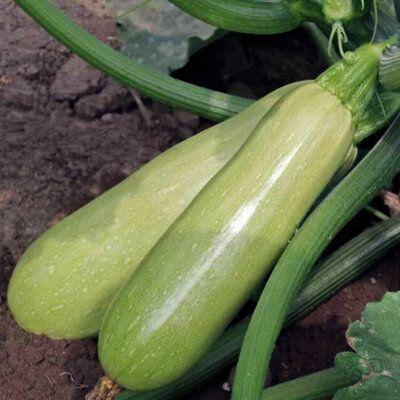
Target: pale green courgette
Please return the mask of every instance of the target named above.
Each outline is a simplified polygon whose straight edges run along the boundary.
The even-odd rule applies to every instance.
[[[108,309],[100,331],[99,356],[106,373],[119,384],[132,390],[144,391],[159,388],[178,378],[196,363],[222,332],[274,264],[313,202],[342,164],[351,147],[357,121],[373,95],[381,52],[385,45],[363,47],[348,61],[339,62],[318,78],[317,83],[309,83],[288,93],[272,107],[240,149],[217,175],[212,179],[171,226],[142,262],[137,271],[117,295]]]
[[[177,145],[156,158],[118,185],[74,213],[46,232],[29,247],[19,262],[12,276],[8,292],[9,307],[16,321],[26,330],[54,338],[78,339],[97,334],[105,311],[114,295],[165,231],[201,189],[232,156],[239,148],[262,117],[282,95],[304,83],[299,82],[279,89],[255,103],[241,113]]]
[[[354,129],[351,114],[336,97],[312,82],[291,92],[273,107],[246,143],[216,177],[206,186],[145,258],[138,269],[110,306],[101,330],[99,346],[101,361],[108,375],[124,387],[134,390],[151,390],[164,385],[179,377],[197,361],[220,334],[278,258],[297,226],[315,199],[342,163],[352,144]]]

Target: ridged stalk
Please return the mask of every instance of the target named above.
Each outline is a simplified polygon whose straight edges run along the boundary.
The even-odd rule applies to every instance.
[[[294,29],[300,25],[302,18],[295,12],[291,8],[291,2],[287,0],[264,0],[266,1],[254,0],[250,1],[246,0],[168,0],[172,3],[184,11],[198,19],[225,30],[247,33],[268,34],[275,34],[289,31]]]
[[[337,391],[345,387],[355,384],[360,377],[346,374],[335,368],[332,368],[300,378],[278,385],[271,387],[263,392],[262,400],[331,400]]]
[[[296,294],[303,284],[312,266],[332,239],[347,222],[365,205],[389,183],[400,169],[400,117],[398,116],[392,125],[369,154],[327,197],[310,216],[289,244],[286,250],[278,262],[264,290],[251,320],[241,353],[238,366],[237,375],[233,389],[233,399],[244,400],[248,399],[255,400],[260,399],[262,394],[262,385],[272,352],[290,306]]]
[[[285,325],[291,324],[307,315],[315,308],[315,304],[321,304],[334,295],[343,288],[357,276],[361,275],[366,269],[375,263],[397,245],[400,238],[400,217],[394,217],[380,223],[348,242],[322,262],[317,268],[308,275],[307,280],[301,290],[292,303],[286,316]]]
[[[300,320],[307,315],[315,308],[324,302],[368,269],[378,260],[397,245],[400,241],[400,217],[395,217],[378,224],[353,239],[333,253],[316,267],[314,273],[308,278],[306,283],[294,301],[286,317],[285,327]],[[118,396],[117,400],[170,400],[180,398],[195,388],[200,386],[235,362],[238,356],[248,325],[248,321],[243,321],[228,329],[221,338],[198,364],[184,376],[172,384],[153,392],[143,393],[124,392]]]
[[[366,0],[363,5],[360,0],[262,0],[168,0],[173,4],[189,14],[205,22],[225,30],[256,34],[275,34],[290,31],[299,26],[302,21],[318,22],[329,26],[337,21],[345,22],[360,18],[364,14],[368,12],[372,0]]]

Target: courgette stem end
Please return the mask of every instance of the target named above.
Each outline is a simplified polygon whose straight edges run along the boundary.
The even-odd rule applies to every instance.
[[[363,116],[364,112],[374,95],[379,71],[380,58],[384,50],[387,46],[389,42],[382,42],[380,43],[364,45],[354,52],[347,52],[342,60],[336,63],[318,77],[316,81],[322,87],[337,96],[345,107],[351,112],[356,126]]]

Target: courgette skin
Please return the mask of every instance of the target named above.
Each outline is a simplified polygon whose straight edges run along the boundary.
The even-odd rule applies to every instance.
[[[109,376],[125,388],[137,391],[154,390],[176,379],[196,363],[226,327],[254,289],[266,275],[283,250],[310,206],[341,165],[352,144],[354,129],[352,115],[342,104],[338,98],[315,83],[310,83],[288,93],[269,111],[243,146],[216,176],[211,180],[167,231],[142,262],[139,268],[113,300],[104,319],[99,338],[99,354],[102,365]]]
[[[97,334],[105,311],[114,295],[161,236],[201,189],[238,149],[265,113],[283,94],[304,83],[300,82],[276,90],[236,116],[205,131],[179,144],[156,158],[118,185],[63,220],[40,237],[30,246],[20,260],[12,276],[8,291],[8,303],[14,318],[25,330],[38,334],[43,334],[56,339],[79,339]]]

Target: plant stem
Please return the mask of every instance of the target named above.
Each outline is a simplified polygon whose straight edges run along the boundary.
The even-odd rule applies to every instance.
[[[389,219],[389,216],[388,216],[382,212],[376,209],[369,205],[365,205],[363,208],[367,211],[369,212],[376,217],[383,221]]]
[[[262,400],[331,400],[338,390],[356,383],[360,376],[356,376],[345,374],[336,368],[332,368],[281,384],[272,387],[263,391]]]
[[[373,149],[364,159],[326,198],[308,218],[292,240],[276,265],[265,287],[252,318],[246,335],[239,360],[235,382],[233,388],[233,400],[257,400],[261,398],[263,384],[267,368],[279,333],[284,323],[285,317],[296,294],[301,287],[312,266],[332,239],[347,222],[391,181],[400,168],[400,115],[394,122]]]
[[[245,33],[260,34],[275,34],[289,31],[294,29],[299,26],[303,19],[292,8],[289,0],[266,0],[262,1],[234,0],[168,0],[172,3],[187,13],[198,19],[225,30]]]
[[[297,27],[303,22],[307,21],[320,23],[328,27],[334,22],[356,20],[368,12],[369,8],[358,5],[349,9],[343,3],[335,0],[261,0],[168,0],[189,14],[207,23],[229,31],[257,34],[275,34],[289,31]]]
[[[400,239],[400,216],[391,218],[376,225],[345,244],[327,258],[308,274],[306,282],[292,303],[285,318],[285,327],[299,320],[309,314],[317,305],[326,301],[373,265],[383,256],[389,251],[395,247]]]
[[[122,54],[98,40],[87,32],[58,10],[48,0],[15,0],[15,2],[49,33],[68,48],[90,64],[129,88],[132,88],[154,99],[184,110],[219,121],[234,115],[253,103],[253,101],[221,93],[196,86],[170,77],[134,62]]]
[[[307,315],[317,306],[327,300],[345,286],[364,272],[385,254],[397,245],[400,241],[400,217],[395,217],[378,224],[354,238],[332,254],[315,268],[314,272],[307,278],[307,283],[302,289],[292,304],[285,321],[285,326],[292,324]],[[186,394],[196,387],[200,386],[235,362],[239,353],[249,321],[243,321],[228,329],[200,362],[185,375],[174,383],[156,391],[145,393],[133,393],[127,391],[118,396],[118,400],[169,400],[178,398]]]

